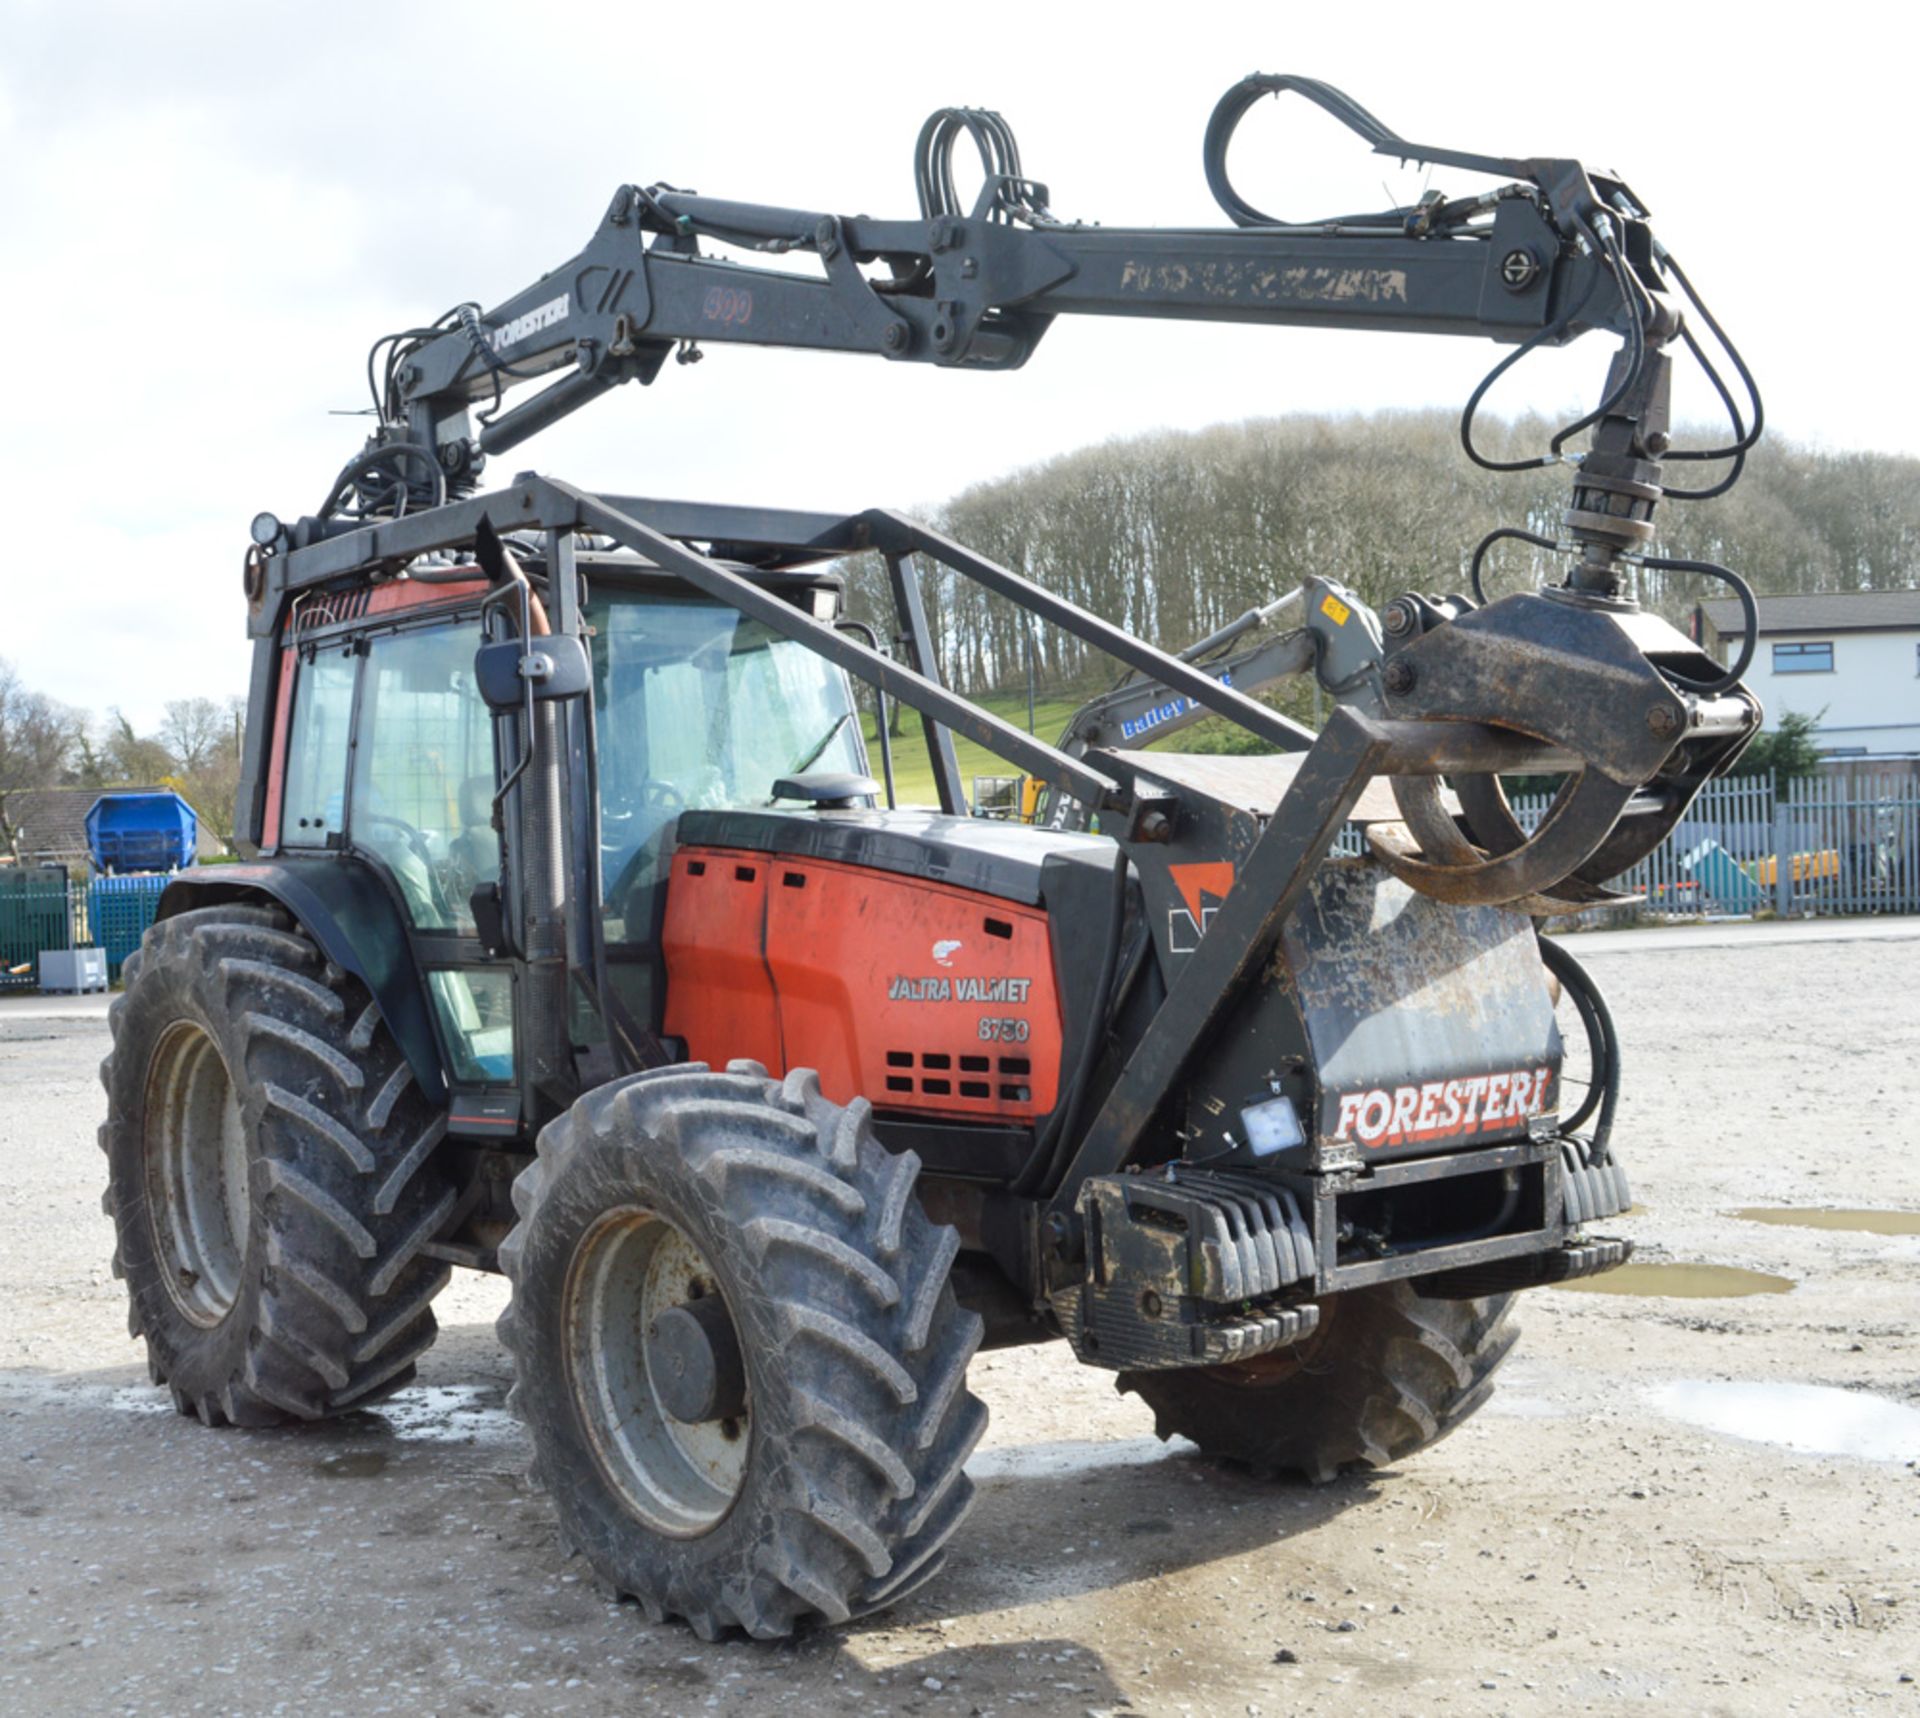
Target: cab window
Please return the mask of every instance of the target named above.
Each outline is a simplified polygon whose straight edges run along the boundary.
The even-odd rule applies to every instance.
[[[609,941],[645,942],[651,935],[652,899],[664,877],[681,809],[771,806],[775,780],[800,771],[865,771],[865,757],[852,691],[844,673],[809,649],[720,603],[678,594],[598,591],[587,607],[592,626],[595,719],[598,727],[603,869]]]
[[[491,721],[473,681],[473,661],[482,637],[477,620],[470,619],[376,637],[369,647],[351,792],[352,843],[382,863],[400,891],[415,929],[470,934],[475,930],[470,901],[475,885],[498,878],[499,848],[490,818],[495,781]]]
[[[449,1052],[449,1073],[458,1085],[507,1084],[514,1078],[513,1001],[511,973],[503,969],[434,970],[429,974],[430,990]]]
[[[333,648],[301,663],[296,681],[286,757],[280,833],[281,845],[297,847],[327,847],[343,836],[347,760],[357,660],[351,649]]]

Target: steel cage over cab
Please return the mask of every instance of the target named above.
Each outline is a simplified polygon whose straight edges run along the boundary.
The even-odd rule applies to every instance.
[[[929,1159],[928,1196],[1034,1305],[1048,1292],[1071,1299],[1098,1234],[1099,1184],[1128,1167],[1178,1154],[1177,1094],[1196,1058],[1245,1008],[1338,834],[1376,779],[1567,766],[1552,748],[1477,722],[1388,720],[1340,706],[1318,736],[1172,656],[913,522],[881,510],[845,516],[596,496],[555,480],[525,476],[508,489],[311,541],[260,562],[250,592],[254,710],[277,707],[285,617],[295,604],[393,577],[419,557],[467,551],[489,531],[545,536],[538,562],[555,634],[583,635],[580,534],[606,540],[640,557],[640,565],[797,643],[921,715],[944,816],[966,811],[951,735],[957,731],[1100,812],[1117,837],[1112,877],[1164,895],[1182,847],[1175,831],[1220,809],[1141,768],[1138,753],[1071,756],[1012,727],[942,684],[911,558],[922,555],[1111,654],[1133,670],[1292,754],[1290,779],[1270,815],[1221,834],[1233,855],[1200,937],[1167,968],[1163,992],[1105,1083],[1088,1079],[1114,1021],[1070,1008],[1051,1109],[1034,1128],[954,1130],[951,1119],[888,1112],[886,1082],[866,1095],[882,1111],[882,1136]],[[515,996],[516,1090],[465,1090],[444,1064],[417,974],[363,922],[315,927],[336,959],[370,983],[414,1061],[452,1095],[455,1137],[511,1147],[590,1084],[673,1059],[650,1019],[635,1017],[612,980],[598,915],[565,912],[567,900],[600,901],[594,714],[590,695],[496,721],[504,757],[550,766],[556,815],[532,833],[523,782],[510,793],[503,826],[524,874],[565,858],[568,880],[547,899],[502,902]],[[1536,1136],[1407,1164],[1378,1163],[1345,1178],[1266,1167],[1289,1185],[1311,1260],[1287,1292],[1294,1297],[1424,1272],[1499,1265],[1562,1248],[1567,1231],[1560,1145],[1536,1128]],[[1357,1194],[1474,1175],[1487,1178],[1499,1219],[1464,1239],[1429,1233],[1398,1257],[1359,1258],[1336,1243]],[[888,568],[897,655],[813,613],[822,562],[868,550]],[[301,915],[337,919],[314,874],[337,881],[347,868],[336,854],[314,863],[229,868],[230,883],[268,888]],[[269,734],[258,722],[248,728],[240,798],[242,837],[263,836]],[[604,1023],[605,1061],[585,1071],[572,1052],[582,1005]],[[487,1224],[474,1222],[475,1244],[442,1249],[465,1263],[489,1263]],[[1100,943],[1102,911],[1083,912],[1084,941]],[[998,1067],[1003,1093],[1033,1090]]]

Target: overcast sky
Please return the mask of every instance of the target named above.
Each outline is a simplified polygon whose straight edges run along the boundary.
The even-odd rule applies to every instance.
[[[1217,96],[1249,70],[1306,72],[1342,86],[1406,138],[1505,155],[1569,154],[1628,179],[1750,360],[1783,433],[1834,446],[1918,452],[1912,295],[1920,260],[1907,167],[1913,41],[1896,8],[1359,6],[743,5],[113,4],[0,0],[0,306],[9,333],[1,435],[13,554],[0,648],[32,684],[72,703],[153,723],[168,698],[243,690],[246,666],[239,574],[251,514],[311,512],[364,434],[362,366],[371,339],[471,298],[496,303],[579,249],[620,183],[664,180],[717,195],[885,217],[914,214],[910,146],[929,109],[963,102],[1000,108],[1059,213],[1121,225],[1218,222],[1199,164],[1202,128]],[[1098,438],[1275,413],[1459,405],[1499,351],[1478,341],[1088,320],[1058,323],[1025,371],[999,376],[736,348],[615,394],[497,463],[621,491],[834,508],[918,504]],[[1301,216],[1384,204],[1421,188],[1308,109],[1267,104],[1243,128],[1235,172],[1253,202]],[[1504,410],[1592,404],[1609,352],[1595,337],[1522,367],[1494,400]],[[1680,411],[1704,414],[1708,400],[1683,382]]]

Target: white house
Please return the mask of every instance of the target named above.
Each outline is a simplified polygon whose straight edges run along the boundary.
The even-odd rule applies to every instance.
[[[1784,713],[1801,712],[1818,717],[1817,746],[1830,756],[1920,755],[1920,590],[1759,596],[1759,640],[1746,683],[1764,703],[1767,729],[1775,728]],[[1743,623],[1739,601],[1728,597],[1698,604],[1694,631],[1710,654],[1725,663],[1741,643]]]

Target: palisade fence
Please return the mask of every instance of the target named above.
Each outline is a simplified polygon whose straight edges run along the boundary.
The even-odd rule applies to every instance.
[[[1902,764],[1879,772],[1856,764],[1789,781],[1780,793],[1771,774],[1711,781],[1660,847],[1609,886],[1645,898],[1625,907],[1601,909],[1559,922],[1568,928],[1617,924],[1639,918],[1694,919],[1773,913],[1784,915],[1838,915],[1920,911],[1920,775]],[[1516,820],[1531,833],[1546,813],[1551,795],[1515,797]]]
[[[38,988],[38,956],[44,952],[93,947],[106,950],[109,982],[118,981],[125,959],[137,949],[171,875],[98,876],[88,883],[73,882],[58,867],[0,870],[0,992]]]

